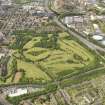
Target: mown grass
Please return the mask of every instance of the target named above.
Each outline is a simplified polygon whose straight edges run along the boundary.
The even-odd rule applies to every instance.
[[[78,42],[75,41],[70,38],[66,38],[69,36],[68,33],[64,32],[65,33],[59,33],[57,40],[57,45],[59,45],[59,47],[58,49],[46,48],[42,48],[40,43],[43,36],[33,38],[33,39],[26,44],[26,45],[22,48],[27,49],[23,54],[24,54],[25,58],[33,62],[38,62],[39,65],[41,65],[41,67],[45,69],[45,71],[55,76],[54,78],[63,73],[64,71],[64,75],[70,73],[76,72],[85,67],[89,67],[94,66],[95,62],[95,56],[85,48],[81,46]],[[50,40],[48,39],[54,35],[52,34],[48,34],[48,38],[46,38],[47,42]]]
[[[17,65],[18,69],[23,69],[25,72],[25,77],[28,78],[33,78],[34,80],[36,79],[40,79],[47,80],[45,81],[51,80],[49,76],[44,72],[41,70],[39,69],[41,68],[39,68],[34,64],[22,61],[23,60],[17,60]]]
[[[24,44],[23,42],[21,49],[18,48],[20,47],[15,47],[13,55],[17,61],[17,71],[24,71],[22,79],[18,82],[34,81],[51,81],[55,79],[68,78],[73,74],[79,74],[79,73],[88,71],[96,67],[96,65],[98,65],[100,61],[98,60],[97,59],[96,55],[95,55],[90,51],[84,47],[70,36],[67,32],[63,32],[59,33],[43,34],[38,36],[33,36]],[[11,78],[7,80],[11,82]],[[25,35],[27,38],[28,34],[27,36],[25,32]],[[21,34],[19,33],[18,33],[19,35]],[[17,36],[18,38],[18,35]]]

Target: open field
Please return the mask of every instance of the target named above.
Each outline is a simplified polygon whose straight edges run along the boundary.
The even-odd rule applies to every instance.
[[[57,38],[56,43],[52,42],[51,42],[54,36],[55,35],[51,34],[44,36],[36,37],[31,40],[24,45],[23,49],[25,49],[25,52],[24,50],[23,54],[25,58],[26,59],[32,62],[37,63],[40,67],[40,69],[44,69],[44,71],[45,71],[53,77],[53,78],[70,74],[71,73],[78,72],[83,69],[82,68],[86,67],[86,68],[94,66],[96,62],[95,61],[95,56],[93,54],[83,47],[77,42],[69,38],[68,34],[65,31],[64,33],[60,33],[56,36]],[[58,48],[51,48],[55,46],[54,45],[58,46]],[[31,70],[33,75],[33,71],[31,67],[30,70],[30,72]],[[31,66],[34,64],[30,64]],[[32,76],[31,73],[30,76]],[[20,66],[23,67],[25,66]],[[51,43],[51,47],[50,45]],[[26,74],[27,76],[27,73]]]
[[[33,80],[36,79],[49,80],[51,79],[47,76],[47,74],[40,70],[35,64],[30,64],[32,63],[25,62],[21,60],[17,60],[17,65],[18,69],[23,69],[25,72],[25,78],[32,78]]]
[[[43,83],[54,80],[55,79],[67,78],[70,76],[81,73],[81,72],[85,72],[97,67],[100,67],[99,63],[100,61],[95,54],[84,47],[82,47],[80,43],[72,38],[67,32],[63,32],[59,33],[47,33],[41,34],[34,36],[28,37],[28,35],[26,34],[20,35],[20,34],[15,37],[20,37],[20,44],[17,44],[18,38],[17,38],[15,43],[14,41],[13,50],[13,58],[11,57],[9,61],[8,66],[9,72],[8,70],[9,75],[9,79],[8,77],[6,81],[8,83],[29,82],[34,82],[32,83],[39,82],[43,82]],[[18,72],[22,72],[22,76],[21,74],[18,74]],[[25,38],[22,37],[25,36]]]

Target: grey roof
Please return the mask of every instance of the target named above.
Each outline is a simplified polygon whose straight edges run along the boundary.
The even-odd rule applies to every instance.
[[[1,31],[0,33],[0,40],[2,40],[6,37],[5,36]]]

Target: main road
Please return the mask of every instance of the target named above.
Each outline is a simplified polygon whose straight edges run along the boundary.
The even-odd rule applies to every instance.
[[[92,50],[97,51],[105,52],[105,49],[100,46],[97,45],[91,42],[85,38],[84,38],[75,32],[68,28],[60,21],[56,15],[53,17],[54,22],[56,22],[58,26],[59,26],[66,31],[71,35],[78,39],[80,41],[85,45]],[[50,0],[46,0],[46,6],[48,7],[46,7],[49,11],[53,12],[52,9],[48,8],[49,3],[51,6],[51,3],[54,1]]]
[[[93,43],[79,35],[75,32],[66,27],[63,23],[59,21],[57,16],[56,16],[53,18],[54,20],[57,24],[58,25],[66,31],[71,35],[78,39],[80,41],[84,44],[89,48],[92,50],[97,51],[97,50],[100,51],[105,52],[105,49]]]

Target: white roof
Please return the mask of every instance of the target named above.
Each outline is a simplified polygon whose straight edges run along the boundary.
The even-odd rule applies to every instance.
[[[89,32],[85,31],[82,31],[87,35],[89,35]]]
[[[104,45],[105,45],[105,40],[101,41],[101,44]]]
[[[33,7],[31,6],[25,5],[24,4],[23,9],[28,11],[29,10]]]
[[[103,38],[103,36],[99,35],[94,35],[92,38],[96,40],[102,40]]]
[[[0,31],[0,36],[4,37],[3,36],[5,35],[1,32]]]
[[[103,19],[105,17],[101,15],[102,16],[97,16],[98,19]]]
[[[0,60],[1,58],[2,57],[6,55],[4,53],[0,53]]]
[[[70,27],[68,28],[73,27],[71,25],[67,24],[67,27]]]
[[[23,88],[25,89],[22,88],[18,88],[20,89],[13,90],[9,92],[8,96],[11,97],[19,96],[25,94],[27,94],[28,90],[27,92],[27,89]]]
[[[99,26],[97,24],[93,24],[94,29],[99,29]]]
[[[92,15],[90,16],[91,20],[95,20],[95,16]]]
[[[97,7],[99,10],[103,10],[105,9],[101,7],[96,4],[93,6]]]

